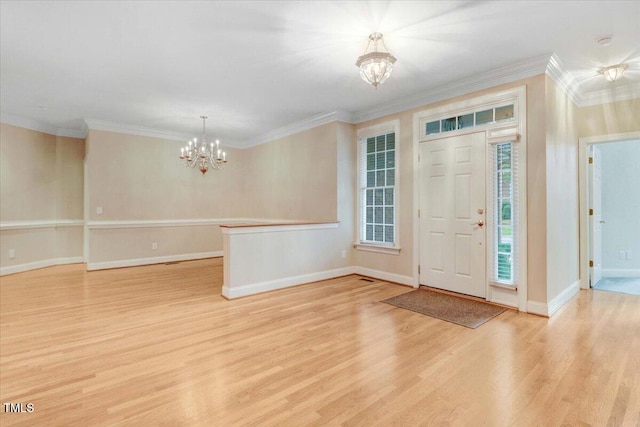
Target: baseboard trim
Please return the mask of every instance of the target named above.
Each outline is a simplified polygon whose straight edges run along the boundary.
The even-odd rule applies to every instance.
[[[172,262],[194,260],[218,257],[223,257],[223,251],[213,251],[211,252],[194,253],[173,255],[159,257],[155,257],[132,259],[121,260],[101,262],[91,262],[87,263],[87,271],[138,266]]]
[[[67,258],[57,258],[10,266],[0,268],[0,276],[18,273],[43,268],[59,265],[79,263],[84,263],[84,257],[69,257]]]
[[[616,277],[640,277],[640,269],[602,269],[602,277],[609,277],[607,278]]]
[[[576,281],[558,295],[548,304],[549,308],[549,317],[553,316],[556,312],[578,293],[580,289],[580,280],[576,280]]]
[[[346,267],[336,269],[323,271],[288,277],[239,286],[230,287],[225,284],[222,288],[222,296],[228,299],[233,299],[256,294],[287,288],[318,281],[349,275],[354,273],[354,267]]]
[[[418,289],[419,286],[415,281],[413,277],[386,272],[358,266],[357,265],[354,269],[355,274],[370,277],[377,279],[413,287]]]
[[[533,301],[529,300],[527,304],[527,309],[528,313],[540,315],[546,317],[551,317],[580,291],[580,280],[577,280],[568,287],[548,303]]]

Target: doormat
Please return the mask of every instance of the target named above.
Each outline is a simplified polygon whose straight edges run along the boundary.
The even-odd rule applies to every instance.
[[[382,302],[429,316],[474,329],[507,310],[506,308],[482,302],[424,289],[419,289],[387,299]]]

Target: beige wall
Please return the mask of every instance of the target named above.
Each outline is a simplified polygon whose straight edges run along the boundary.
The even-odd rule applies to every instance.
[[[337,123],[333,122],[245,150],[244,154],[245,172],[243,179],[243,192],[244,209],[243,216],[253,218],[292,219],[337,220],[337,199],[336,195],[337,181]]]
[[[346,255],[346,265],[354,265],[355,261],[355,250],[352,248],[356,238],[357,228],[357,183],[357,144],[355,126],[350,124],[342,123],[337,123],[337,208],[338,212],[337,219],[339,223],[336,241],[337,245],[335,253],[345,251]]]
[[[242,151],[224,148],[228,153],[229,163],[223,170],[207,172],[203,177],[197,169],[185,168],[178,158],[181,142],[105,131],[90,130],[87,137],[88,157],[89,219],[93,221],[120,220],[154,220],[216,218],[228,218],[240,216],[243,197],[241,190],[242,170]],[[103,215],[96,214],[98,206],[103,208]]]
[[[343,182],[349,182],[352,162],[353,126],[335,122],[244,150],[228,150],[230,162],[224,170],[208,172],[204,177],[197,170],[183,167],[177,156],[181,143],[156,138],[93,130],[87,136],[87,161],[88,217],[90,221],[132,221],[247,218],[258,219],[285,219],[336,220],[338,216],[338,197],[343,198],[342,217],[352,220],[352,184],[338,185],[338,164],[342,165]],[[95,229],[92,225],[89,234],[89,268],[99,268],[123,260],[158,259],[187,254],[217,253],[223,249],[218,226],[182,227],[131,227],[124,229]],[[352,223],[348,221],[341,225],[339,236],[348,236],[336,242],[336,246],[345,249],[350,257]],[[344,146],[338,159],[338,137]],[[153,242],[158,244],[158,250],[151,249]],[[104,213],[96,214],[99,206]],[[339,255],[342,249],[335,249]]]
[[[579,212],[578,189],[578,127],[577,108],[547,75],[546,80],[546,169],[547,195],[546,205],[547,229],[547,301],[550,301],[579,279]]]
[[[586,137],[631,132],[640,130],[640,97],[634,99],[580,108],[578,110],[578,129],[579,137]]]
[[[356,255],[356,265],[406,276],[413,276],[413,246],[417,231],[413,229],[413,215],[416,208],[413,203],[413,114],[420,111],[523,85],[527,87],[527,177],[528,199],[527,207],[528,225],[528,299],[538,301],[546,301],[547,293],[546,260],[547,242],[546,197],[546,128],[545,75],[541,75],[438,102],[356,125],[358,129],[396,119],[400,121],[399,151],[400,161],[399,198],[398,196],[401,255],[389,255],[358,251]]]
[[[223,170],[209,170],[204,176],[196,169],[184,167],[178,157],[182,142],[149,137],[94,130],[90,130],[87,136],[87,180],[89,233],[88,238],[90,269],[112,266],[117,262],[134,260],[138,263],[163,261],[171,257],[202,254],[219,255],[222,249],[222,240],[217,225],[187,226],[148,226],[117,228],[95,229],[93,223],[103,221],[158,221],[206,219],[228,219],[242,216],[243,195],[242,190],[243,168],[242,151],[225,148],[230,161]],[[99,206],[103,213],[96,213]],[[151,247],[155,242],[157,249]]]
[[[57,136],[0,123],[0,222],[4,225],[0,235],[0,267],[4,271],[25,265],[38,266],[46,265],[48,261],[57,260],[63,262],[82,256],[82,227],[56,226],[56,221],[83,220],[83,174],[84,140]],[[23,229],[5,229],[6,224],[17,222],[26,222]],[[8,254],[12,248],[15,252],[15,258],[10,260]]]
[[[0,221],[16,221],[56,219],[57,191],[56,168],[56,136],[13,126],[2,123],[0,127],[0,198],[2,202],[0,206]]]

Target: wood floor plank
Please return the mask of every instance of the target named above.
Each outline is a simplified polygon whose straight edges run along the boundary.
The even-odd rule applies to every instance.
[[[474,330],[381,303],[385,299],[411,290],[406,287],[348,276],[230,301],[221,298],[222,262],[221,258],[180,263],[88,272],[80,265],[61,266],[0,277],[0,396],[2,403],[34,403],[34,413],[0,413],[1,426],[62,425],[66,426],[161,425],[210,426],[264,426],[485,425],[494,426],[567,425],[640,426],[640,297],[601,291],[583,291],[550,320],[509,310]]]

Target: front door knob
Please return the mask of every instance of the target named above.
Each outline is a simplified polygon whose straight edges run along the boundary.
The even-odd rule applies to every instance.
[[[480,220],[474,223],[472,224],[474,225],[478,225],[476,226],[482,227],[484,224],[483,220]]]

